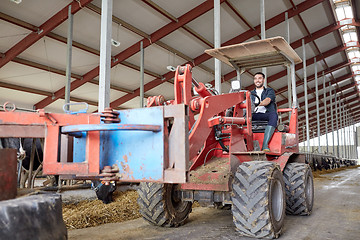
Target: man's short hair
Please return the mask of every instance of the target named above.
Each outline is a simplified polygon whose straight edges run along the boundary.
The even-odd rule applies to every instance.
[[[258,72],[254,74],[254,76],[258,74],[262,75],[265,80],[265,74],[261,72]]]

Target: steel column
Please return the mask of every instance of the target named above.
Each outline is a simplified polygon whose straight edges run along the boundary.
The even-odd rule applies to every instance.
[[[310,152],[310,141],[309,124],[308,106],[307,91],[307,78],[306,63],[306,59],[305,42],[303,38],[302,43],[303,57],[304,81],[304,85],[305,103],[305,107],[306,125],[306,130],[307,148],[307,152]]]
[[[260,0],[260,21],[261,35],[261,39],[266,39],[266,34],[265,17],[265,0]],[[265,76],[267,76],[267,74],[266,67],[263,67],[262,70],[263,74],[265,74]],[[266,77],[264,83],[264,86],[267,87],[267,77]]]
[[[290,30],[289,23],[288,12],[285,12],[285,21],[286,27],[285,34],[286,38],[285,36],[286,41],[290,44]]]
[[[341,124],[341,130],[342,146],[343,146],[342,149],[342,154],[344,158],[346,158],[346,154],[345,141],[345,117],[344,106],[342,102],[340,100],[341,107],[340,105],[341,111],[341,116],[340,114]]]
[[[329,82],[329,87],[330,105],[331,119],[331,123],[332,139],[332,153],[335,157],[335,142],[334,125],[333,108],[333,104],[332,100],[333,98],[332,93],[332,89],[331,82]]]
[[[303,144],[304,142],[303,150],[305,153],[305,145],[306,147],[305,142],[306,142],[305,139],[305,128],[307,127],[304,126],[302,127],[303,131]]]
[[[343,131],[344,139],[345,155],[345,158],[348,158],[347,149],[348,151],[348,145],[347,145],[348,143],[346,127],[347,125],[346,118],[346,114],[345,103],[343,106],[343,121],[344,127]]]
[[[326,92],[326,88],[325,81],[326,83],[326,78],[324,74],[324,71],[323,73],[323,89],[324,101],[323,99],[324,103],[325,111],[324,110],[325,123],[326,139],[326,150],[327,154],[329,153],[328,138],[328,128],[327,113]]]
[[[344,128],[344,137],[345,153],[345,157],[348,158],[348,146],[347,131],[346,129],[347,125],[347,120],[346,116],[347,114],[347,110],[345,108],[345,103],[343,106],[343,112],[344,116],[343,114]]]
[[[292,107],[292,103],[291,98],[292,100],[292,90],[291,81],[292,83],[291,78],[291,71],[290,66],[287,66],[287,72],[288,88],[288,107],[290,108]],[[291,113],[289,113],[289,116],[291,116]]]
[[[342,150],[343,154],[342,154],[345,159],[346,157],[346,152],[345,135],[345,112],[344,105],[340,100],[341,108],[341,116],[342,128],[341,130],[343,148]]]
[[[353,132],[352,118],[353,117],[349,116],[349,130],[348,128],[349,134],[350,148],[349,155],[350,153],[350,158],[353,159],[353,143],[352,139],[354,138],[352,138]]]
[[[352,141],[351,134],[352,136],[351,130],[352,128],[351,123],[350,112],[347,113],[350,115],[347,115],[348,131],[349,144],[348,153],[350,159],[352,159]]]
[[[353,143],[353,126],[352,117],[349,117],[349,125],[350,123],[349,131],[350,147],[350,158],[353,159],[353,154],[354,152],[353,149],[354,151],[353,146],[354,146]]]
[[[317,67],[317,65],[316,58],[314,58],[315,76],[315,85],[316,103],[317,121],[317,128],[318,146],[318,152],[320,153],[321,146],[320,145],[320,124],[319,107],[319,99],[318,84]]]
[[[343,116],[343,120],[342,118],[343,124],[343,130],[344,146],[344,154],[345,158],[348,158],[347,153],[347,141],[346,126],[346,114],[345,103],[342,104]]]
[[[347,155],[347,148],[348,148],[347,144],[346,129],[346,113],[345,104],[344,102],[342,106],[343,108],[343,126],[344,124],[343,133],[344,141],[344,145],[345,153],[344,151],[345,158],[349,157]]]
[[[220,21],[220,12],[221,8],[220,4],[220,0],[214,0],[214,47],[217,48],[221,47],[221,31],[220,26],[221,28]],[[220,94],[222,93],[221,86],[221,61],[217,59],[215,59],[215,88],[218,92]]]
[[[292,91],[292,99],[293,97],[292,101],[293,101],[292,107],[298,108],[298,104],[297,97],[296,89],[295,85],[296,87],[295,71],[295,64],[292,62],[290,66],[291,72]]]
[[[143,41],[141,41],[140,44],[140,108],[143,108],[144,106],[144,54]]]
[[[339,118],[340,110],[337,103],[338,102],[337,97],[337,93],[335,88],[335,105],[336,117],[336,121],[337,137],[337,157],[340,158],[339,149],[340,142],[339,137],[340,139],[339,132]]]
[[[354,124],[355,125],[353,117],[351,117],[351,132],[353,137],[352,139],[353,143],[352,148],[352,159],[355,159],[355,143],[354,138],[355,132],[355,128]]]
[[[70,96],[71,76],[72,56],[72,49],[73,29],[73,15],[71,12],[71,5],[69,5],[68,10],[68,23],[67,42],[67,53],[66,72],[66,76],[65,95],[65,104],[69,104],[70,102]],[[68,105],[66,105],[64,109],[69,110],[70,106]]]
[[[312,143],[313,141],[312,146],[312,153],[316,152],[315,151],[314,148],[315,150],[315,143],[316,145],[315,140],[315,135],[316,137],[315,132],[316,131],[312,130],[313,136],[312,140],[313,139]]]
[[[342,127],[343,123],[342,116],[342,109],[341,100],[339,96],[339,99],[339,126],[339,134],[340,134],[339,138],[341,137],[340,145],[339,148],[342,144],[343,146],[343,139],[344,141],[343,136]],[[343,155],[344,152],[343,150],[344,150],[342,146],[341,151],[341,157],[344,157],[344,153]]]
[[[100,47],[99,84],[99,96],[98,111],[103,112],[106,107],[109,107],[110,103],[110,83],[111,61],[111,47],[112,25],[112,12],[113,0],[102,0],[101,26]]]
[[[358,132],[357,130],[358,128],[354,126],[355,128],[355,132],[354,130],[355,134],[354,138],[355,142],[354,146],[355,148],[355,159],[357,160],[359,159],[358,152]]]
[[[351,133],[352,128],[352,124],[350,115],[350,111],[349,110],[348,121],[348,130],[349,146],[349,158],[353,159],[352,158],[352,149],[353,151],[352,146],[353,146],[352,143],[352,131]]]
[[[290,66],[287,66],[287,71],[288,89],[288,107],[291,108],[292,106],[291,100],[292,96],[291,79],[291,73]],[[285,33],[285,37],[288,43],[290,44],[290,32],[289,25],[288,12],[285,12],[285,22],[286,26]],[[289,118],[291,115],[291,113],[289,113]]]
[[[348,115],[349,114],[347,108],[345,111],[345,137],[347,144],[347,148],[346,146],[347,150],[346,152],[347,154],[347,158],[350,158],[350,143],[349,130],[348,132],[349,128]]]

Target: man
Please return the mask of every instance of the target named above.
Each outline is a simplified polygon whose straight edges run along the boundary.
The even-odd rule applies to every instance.
[[[265,129],[264,138],[262,147],[262,151],[266,152],[270,151],[268,144],[272,136],[277,125],[278,117],[277,113],[277,109],[275,101],[275,93],[273,89],[264,87],[265,75],[261,72],[257,72],[254,76],[254,84],[256,88],[252,92],[251,99],[255,104],[259,103],[255,109],[252,115],[252,120],[268,121],[268,124]],[[254,96],[252,95],[258,95],[259,99]],[[258,102],[260,98],[260,103]]]

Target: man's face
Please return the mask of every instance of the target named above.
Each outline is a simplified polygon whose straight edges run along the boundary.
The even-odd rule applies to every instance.
[[[254,77],[254,84],[256,88],[260,88],[263,87],[264,81],[265,80],[263,76],[260,74],[256,74]]]

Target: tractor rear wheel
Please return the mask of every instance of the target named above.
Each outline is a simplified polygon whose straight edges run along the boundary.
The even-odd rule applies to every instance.
[[[183,224],[188,217],[192,209],[192,203],[187,201],[183,201],[177,197],[176,190],[177,185],[171,184],[165,184],[142,182],[139,186],[138,190],[139,197],[137,201],[140,208],[140,212],[144,219],[153,224],[158,226],[167,227],[177,227]]]
[[[284,177],[286,196],[286,213],[293,215],[310,215],[313,207],[314,197],[313,175],[310,167],[308,164],[300,163],[288,163],[284,170]]]
[[[276,238],[281,234],[285,215],[285,193],[283,177],[279,167],[275,163],[260,161],[254,161],[241,164],[238,168],[233,181],[232,190],[232,206],[233,220],[236,227],[236,230],[245,236],[260,238]]]

